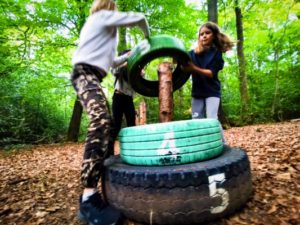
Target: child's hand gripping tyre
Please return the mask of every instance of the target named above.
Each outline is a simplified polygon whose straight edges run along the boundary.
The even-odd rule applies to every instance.
[[[249,160],[245,152],[241,149],[235,149],[225,146],[223,154],[216,158],[206,161],[182,165],[170,166],[157,166],[147,167],[128,165],[119,160],[108,166],[105,173],[104,192],[109,203],[113,205],[121,211],[127,218],[140,223],[166,225],[186,225],[197,224],[221,218],[232,213],[246,203],[252,192],[252,186]]]
[[[170,165],[190,163],[210,159],[221,154],[223,150],[223,146],[219,121],[215,119],[198,119],[194,120],[187,120],[139,126],[123,128],[120,132],[119,136],[120,146],[120,154],[123,161],[129,164],[138,165],[146,165],[150,166],[155,165]]]

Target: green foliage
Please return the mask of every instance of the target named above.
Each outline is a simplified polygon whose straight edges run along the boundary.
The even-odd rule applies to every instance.
[[[299,82],[300,84],[299,67],[299,29],[300,27],[298,15],[300,4],[290,0],[280,1],[276,0],[270,1],[256,1],[246,0],[244,1],[239,1],[243,16],[244,38],[244,49],[246,60],[246,71],[248,79],[248,83],[250,102],[248,117],[246,123],[254,123],[285,120],[299,117],[299,106],[296,99],[299,99]],[[243,124],[240,118],[239,86],[238,79],[228,79],[229,76],[238,76],[238,71],[236,57],[234,53],[233,55],[225,60],[228,64],[223,71],[221,78],[223,87],[223,101],[226,114],[229,118],[231,123],[236,124]],[[234,1],[227,1],[220,4],[221,10],[219,13],[220,24],[224,32],[235,38],[235,26]]]
[[[0,145],[16,143],[26,143],[57,142],[63,139],[68,126],[68,122],[71,111],[71,104],[73,91],[66,77],[71,69],[70,62],[70,56],[67,54],[74,45],[73,43],[74,39],[63,33],[66,8],[64,1],[16,1],[9,0],[1,2],[0,13],[1,20],[0,53],[0,74],[1,78],[0,89],[0,97],[1,101],[0,110]]]
[[[13,143],[28,143],[51,142],[56,142],[62,140],[67,129],[68,123],[67,114],[71,114],[71,105],[66,106],[71,92],[72,91],[64,78],[57,78],[55,79],[40,75],[36,75],[35,71],[25,70],[21,74],[16,73],[3,78],[0,86],[1,100],[0,113],[1,117],[0,122],[0,136],[4,138],[0,140],[0,144]]]

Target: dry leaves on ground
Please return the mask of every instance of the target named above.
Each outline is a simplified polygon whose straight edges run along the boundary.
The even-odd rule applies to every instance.
[[[77,225],[82,224],[77,220],[78,198],[81,191],[79,175],[83,144],[64,144],[62,145],[47,145],[34,147],[30,150],[17,151],[8,155],[1,151],[0,160],[0,224],[15,225],[57,225],[70,224]],[[209,224],[214,225],[236,225],[240,224],[263,225],[293,225],[300,224],[300,172],[300,122],[287,122],[283,123],[248,126],[237,128],[232,128],[225,131],[225,135],[229,145],[235,147],[241,147],[247,151],[251,163],[252,177],[254,189],[253,197],[248,201],[244,208],[233,215]]]

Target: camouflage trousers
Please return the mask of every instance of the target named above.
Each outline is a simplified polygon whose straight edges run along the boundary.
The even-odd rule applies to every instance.
[[[104,169],[103,163],[105,158],[113,151],[113,144],[114,140],[112,140],[111,129],[112,122],[109,109],[108,103],[100,83],[105,75],[92,66],[84,64],[76,64],[71,77],[72,84],[76,91],[80,101],[89,118],[90,122],[88,127],[84,154],[81,169],[81,182],[85,188],[96,188]]]

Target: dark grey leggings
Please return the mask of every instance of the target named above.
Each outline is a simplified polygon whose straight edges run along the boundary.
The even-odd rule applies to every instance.
[[[220,98],[216,97],[209,97],[207,98],[192,98],[192,118],[194,119],[207,118],[211,118],[218,119],[218,111],[220,100]]]
[[[209,118],[218,119],[218,111],[220,102],[220,98],[216,97],[210,97],[206,98],[192,98],[192,119],[196,119]],[[225,145],[226,143],[226,141],[224,136],[224,132],[221,123],[220,125],[222,137],[222,140]]]

